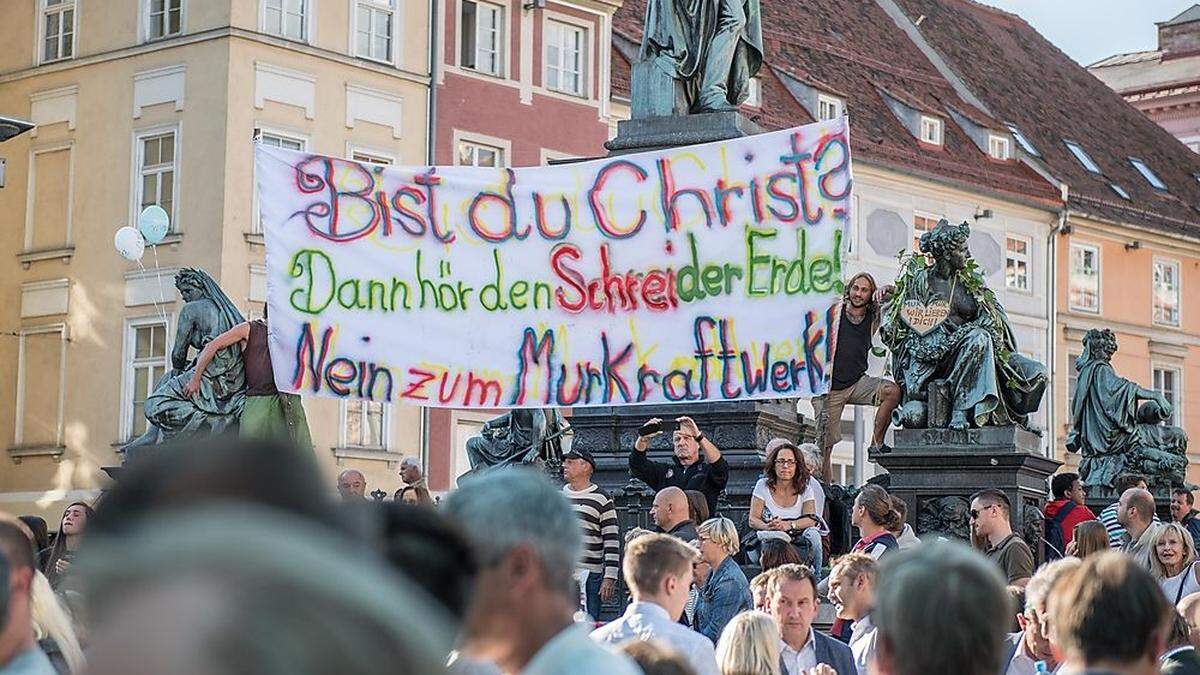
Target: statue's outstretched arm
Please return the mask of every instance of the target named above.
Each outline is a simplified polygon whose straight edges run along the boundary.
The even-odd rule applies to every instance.
[[[249,322],[244,322],[237,325],[213,339],[204,347],[197,358],[193,374],[184,391],[190,396],[199,390],[203,373],[218,351],[233,345],[246,342],[249,336]]]

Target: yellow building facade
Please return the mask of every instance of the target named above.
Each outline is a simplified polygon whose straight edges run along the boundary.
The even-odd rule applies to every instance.
[[[246,316],[261,316],[265,292],[264,247],[256,216],[253,171],[253,141],[373,162],[425,164],[429,153],[430,12],[428,3],[371,0],[11,0],[0,31],[0,114],[34,121],[35,130],[0,145],[7,165],[0,195],[0,429],[0,511],[41,514],[53,523],[67,502],[95,498],[106,482],[102,467],[120,464],[119,447],[145,429],[139,405],[170,363],[170,347],[180,302],[172,277],[183,266],[207,270]],[[340,468],[360,468],[368,478],[368,489],[395,490],[399,459],[421,453],[423,428],[421,410],[308,399],[305,404],[318,457],[332,477]],[[127,262],[114,251],[113,234],[149,204],[160,204],[171,216],[171,233],[155,250],[148,247],[140,265]]]

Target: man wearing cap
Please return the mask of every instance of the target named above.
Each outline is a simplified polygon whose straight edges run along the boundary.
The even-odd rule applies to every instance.
[[[566,481],[563,491],[570,501],[580,521],[583,533],[584,553],[581,564],[581,572],[587,572],[584,584],[587,613],[594,618],[598,618],[602,599],[605,603],[614,597],[619,567],[619,527],[614,503],[608,494],[591,481],[596,462],[588,450],[573,450],[563,455],[563,474]]]

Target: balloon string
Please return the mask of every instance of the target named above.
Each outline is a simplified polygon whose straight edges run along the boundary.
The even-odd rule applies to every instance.
[[[154,304],[155,308],[159,313],[164,325],[164,330],[169,330],[169,323],[162,305],[152,300],[152,304]],[[161,275],[158,271],[157,266],[157,257],[156,259],[156,282],[158,285],[160,299],[163,298],[161,283]],[[136,261],[143,273],[147,271],[140,258]],[[165,299],[163,299],[163,304],[165,304]]]

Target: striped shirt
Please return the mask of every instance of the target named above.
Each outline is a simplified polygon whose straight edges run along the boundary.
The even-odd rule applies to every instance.
[[[586,489],[579,491],[572,490],[569,485],[564,485],[563,492],[571,502],[582,526],[584,552],[581,568],[587,570],[590,574],[603,572],[604,577],[614,579],[618,578],[619,560],[619,527],[614,503],[606,492],[594,484],[590,484]]]
[[[1117,521],[1117,515],[1118,503],[1114,503],[1103,509],[1098,518],[1105,528],[1109,538],[1110,548],[1117,549],[1121,549],[1126,544],[1127,530]],[[1157,513],[1154,517],[1154,522],[1160,522]]]

